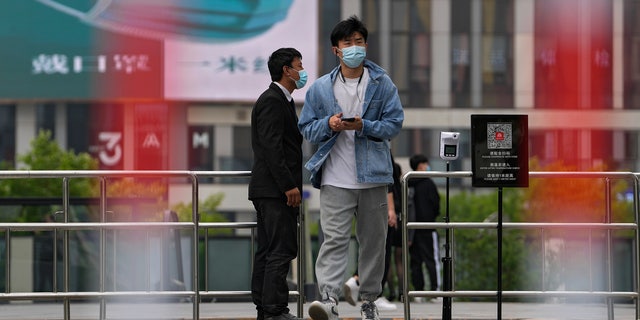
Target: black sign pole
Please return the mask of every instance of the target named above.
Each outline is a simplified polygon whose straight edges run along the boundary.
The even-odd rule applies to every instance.
[[[450,229],[446,227],[445,236],[445,255],[442,259],[444,271],[444,282],[443,287],[444,291],[452,291],[452,261],[450,249],[451,248],[450,239]],[[443,301],[442,320],[451,320],[452,314],[452,297],[443,297]],[[446,176],[446,202],[445,223],[450,223],[449,208],[449,176]],[[446,171],[449,172],[450,170],[450,163],[448,160],[446,163]]]
[[[502,291],[503,287],[502,280],[502,258],[503,250],[502,245],[503,241],[503,233],[502,235],[503,227],[503,188],[499,186],[498,191],[498,225],[497,229],[498,245],[498,268],[497,272],[498,276],[497,283],[498,283],[497,298],[498,301],[497,306],[497,319],[500,320],[502,319]]]
[[[503,264],[503,187],[528,187],[529,181],[528,171],[529,166],[528,147],[528,115],[509,115],[497,114],[495,115],[471,115],[472,166],[473,170],[472,187],[498,187],[498,214],[497,239],[498,243],[497,284],[497,319],[502,319],[503,284],[502,280]]]

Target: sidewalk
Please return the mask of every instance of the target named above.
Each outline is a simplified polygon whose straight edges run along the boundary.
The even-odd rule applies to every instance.
[[[509,320],[601,320],[608,319],[607,305],[603,304],[502,303],[502,319]],[[193,319],[193,304],[172,302],[162,303],[138,303],[108,302],[106,306],[106,319],[132,320]],[[23,302],[0,303],[0,320],[53,320],[64,319],[62,303],[35,302]],[[212,302],[200,304],[200,320],[247,319],[255,319],[255,306],[250,302]],[[452,318],[456,320],[472,320],[497,319],[497,304],[489,302],[453,302],[452,309]],[[410,305],[411,319],[431,320],[442,319],[442,302],[428,302],[426,303],[414,303]],[[70,318],[76,320],[100,319],[98,302],[71,302]],[[635,304],[614,304],[614,320],[635,320]],[[341,302],[338,307],[341,319],[360,319],[359,307],[350,306],[345,302]],[[380,319],[404,319],[403,305],[396,302],[398,309],[394,311],[380,311]],[[290,304],[292,313],[297,314],[297,304]],[[307,308],[309,304],[305,304],[303,315],[308,320]]]

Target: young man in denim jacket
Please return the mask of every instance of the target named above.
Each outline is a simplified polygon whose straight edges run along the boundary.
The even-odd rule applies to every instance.
[[[299,128],[306,140],[318,145],[318,149],[304,167],[310,171],[313,186],[320,189],[320,222],[324,237],[316,264],[316,275],[323,301],[314,301],[309,308],[309,316],[315,320],[332,320],[338,318],[337,302],[342,290],[347,263],[347,259],[352,220],[356,218],[356,236],[359,244],[358,271],[360,278],[361,311],[363,319],[380,319],[374,302],[382,291],[381,282],[384,270],[385,243],[387,228],[387,186],[393,183],[390,149],[390,140],[398,134],[402,126],[404,115],[396,87],[383,69],[365,58],[368,32],[363,23],[353,16],[336,25],[331,34],[332,50],[341,63],[334,70],[315,81],[307,93],[298,124]]]

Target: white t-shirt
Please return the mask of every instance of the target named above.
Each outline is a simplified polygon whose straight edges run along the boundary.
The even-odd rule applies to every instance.
[[[322,185],[330,185],[343,188],[356,189],[364,189],[379,186],[376,184],[366,184],[358,183],[356,179],[355,136],[355,131],[349,130],[340,132],[335,144],[332,148],[324,166],[322,177]],[[362,115],[364,96],[369,79],[369,73],[365,67],[362,76],[354,79],[344,78],[340,72],[337,77],[333,85],[334,94],[345,118],[358,116]]]

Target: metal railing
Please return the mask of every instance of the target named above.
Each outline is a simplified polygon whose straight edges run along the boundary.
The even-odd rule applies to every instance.
[[[208,287],[207,230],[215,228],[242,228],[251,229],[251,255],[253,259],[254,222],[199,223],[199,186],[198,179],[216,177],[243,178],[249,177],[251,173],[247,171],[57,171],[0,171],[0,179],[24,179],[57,178],[62,180],[62,208],[63,222],[22,223],[0,223],[0,232],[4,231],[6,244],[5,257],[6,265],[5,269],[6,287],[5,292],[0,294],[0,300],[63,300],[64,319],[70,319],[70,301],[77,299],[100,299],[100,319],[106,319],[106,297],[180,297],[192,299],[193,306],[192,319],[200,319],[199,306],[202,297],[225,297],[250,296],[250,291],[211,291]],[[627,179],[633,182],[634,194],[633,199],[634,223],[615,223],[608,220],[604,223],[562,223],[468,222],[424,223],[407,221],[407,202],[408,180],[428,177],[455,178],[472,178],[472,172],[417,172],[411,171],[402,176],[402,195],[403,203],[402,214],[403,244],[407,243],[407,229],[501,229],[537,229],[541,230],[563,228],[598,229],[607,231],[607,279],[608,291],[506,291],[498,290],[474,291],[458,291],[454,288],[450,291],[408,291],[408,246],[403,245],[402,254],[404,273],[403,284],[405,319],[410,319],[410,302],[412,297],[543,297],[598,296],[607,298],[610,310],[613,297],[628,297],[634,299],[636,304],[636,318],[640,319],[638,305],[640,283],[638,277],[640,235],[638,231],[640,173],[612,172],[530,172],[531,178],[592,178],[605,179],[607,196],[606,216],[611,217],[610,181],[614,179]],[[191,276],[192,290],[161,291],[157,290],[129,291],[106,291],[106,230],[125,230],[138,228],[148,230],[187,230],[191,237]],[[107,184],[109,178],[174,178],[187,179],[191,185],[192,216],[190,222],[107,222]],[[62,262],[63,290],[59,292],[55,284],[51,292],[11,292],[11,279],[10,254],[11,232],[51,230],[55,233],[62,232],[63,245]],[[96,230],[100,232],[99,291],[70,292],[69,232],[76,230]],[[626,292],[613,291],[611,283],[611,230],[631,230],[635,231],[634,261],[634,291]],[[69,222],[69,181],[76,178],[96,178],[100,180],[100,222]],[[298,250],[297,270],[298,291],[290,291],[290,295],[297,297],[298,316],[303,317],[305,272],[304,265],[304,214],[300,214],[298,226]],[[199,269],[199,236],[203,230],[205,237],[205,270],[203,275]],[[198,289],[201,276],[205,279],[205,290]],[[496,305],[501,309],[501,300]],[[609,315],[612,320],[612,311]]]
[[[404,274],[403,282],[404,302],[404,319],[411,319],[410,301],[412,297],[442,297],[447,300],[456,297],[497,297],[498,318],[501,319],[501,297],[575,297],[594,296],[607,298],[608,319],[613,319],[613,303],[611,298],[622,297],[635,299],[636,319],[640,319],[639,303],[640,291],[640,282],[638,278],[638,267],[640,263],[638,248],[640,241],[640,233],[638,229],[640,206],[639,201],[640,173],[622,172],[529,172],[530,178],[578,178],[605,179],[605,223],[543,223],[509,222],[480,222],[408,222],[408,181],[412,179],[437,178],[472,178],[472,172],[465,171],[449,172],[422,172],[412,171],[406,173],[402,178],[402,222],[403,245],[408,243],[407,233],[408,229],[498,229],[498,249],[502,241],[501,234],[501,229],[537,229],[542,230],[564,228],[595,229],[606,230],[606,291],[551,291],[547,290],[533,291],[503,291],[499,280],[497,290],[473,291],[457,291],[453,285],[450,291],[409,291],[408,276],[408,268],[409,258],[407,245],[402,246],[402,255]],[[612,284],[611,251],[612,241],[611,230],[631,230],[635,232],[633,259],[634,291],[625,292],[613,291]],[[612,179],[625,179],[631,181],[633,185],[633,203],[634,223],[617,223],[611,222],[611,183]],[[501,277],[501,270],[498,271],[498,277]],[[589,251],[593,250],[589,242]],[[498,270],[501,264],[498,260]],[[453,278],[453,269],[450,274]]]
[[[246,178],[252,174],[248,171],[83,171],[43,171],[0,171],[0,179],[25,179],[58,178],[62,180],[62,208],[63,222],[13,223],[0,223],[0,232],[4,231],[6,247],[5,254],[5,292],[0,294],[0,300],[63,300],[64,319],[71,319],[70,310],[70,301],[77,299],[100,299],[100,319],[106,319],[106,298],[111,297],[175,297],[190,298],[193,304],[192,319],[199,319],[199,305],[202,297],[227,297],[250,296],[250,291],[210,291],[208,287],[208,231],[213,228],[251,228],[251,260],[253,264],[255,222],[218,222],[203,223],[199,222],[199,186],[198,179],[215,177]],[[191,235],[191,276],[192,290],[150,290],[149,285],[145,291],[106,291],[106,230],[144,229],[147,233],[151,230],[189,230]],[[107,183],[109,178],[185,178],[191,183],[191,193],[192,213],[190,222],[108,222],[106,218],[107,214]],[[11,233],[17,231],[48,231],[53,229],[55,242],[58,232],[62,232],[62,292],[58,291],[55,279],[52,292],[11,292]],[[96,230],[100,232],[99,257],[99,291],[70,292],[70,243],[69,232],[77,230]],[[69,207],[69,181],[75,178],[97,178],[100,182],[100,222],[70,222]],[[299,254],[297,262],[298,278],[298,291],[289,291],[290,296],[297,297],[298,307],[298,316],[302,316],[304,289],[304,255]],[[204,230],[205,237],[204,276],[199,270],[199,234]],[[300,213],[298,227],[298,249],[304,238],[304,215]],[[201,276],[205,278],[205,290],[198,290]],[[57,274],[56,267],[57,263],[53,263],[53,275]],[[54,262],[56,259],[56,245],[54,245]],[[147,260],[147,272],[152,267]]]

